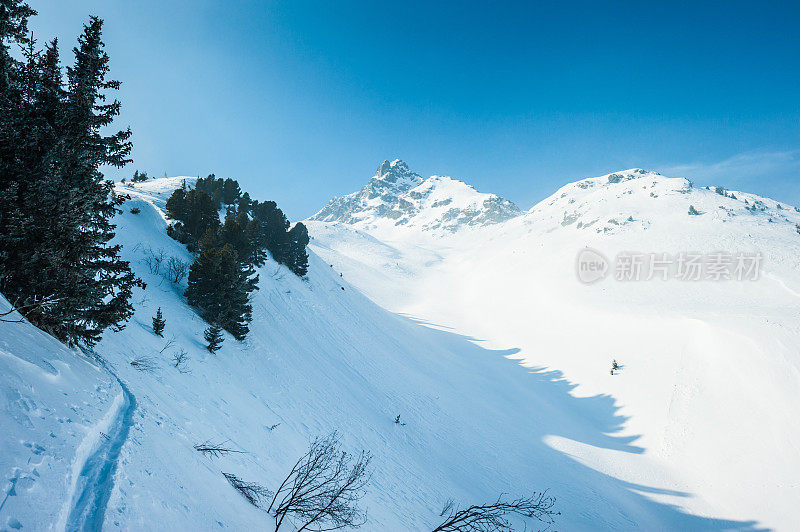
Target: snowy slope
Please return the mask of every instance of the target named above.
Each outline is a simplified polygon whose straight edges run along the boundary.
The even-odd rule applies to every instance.
[[[435,239],[413,228],[388,232],[310,221],[311,247],[381,306],[485,340],[488,348],[512,348],[524,366],[558,369],[571,383],[571,397],[604,397],[620,408],[619,438],[628,438],[641,452],[618,452],[560,436],[546,436],[546,444],[596,471],[629,483],[655,499],[676,504],[693,512],[756,521],[759,525],[792,531],[800,526],[796,501],[800,499],[800,299],[800,214],[796,209],[752,194],[696,188],[687,180],[634,169],[568,184],[524,214],[489,228],[471,228]],[[621,252],[678,256],[682,253],[762,253],[762,273],[758,281],[666,280],[617,281],[613,275],[590,286],[577,281],[576,256],[586,247],[599,251],[611,261]],[[608,374],[613,358],[624,366],[616,376]],[[690,205],[701,214],[688,215]]]
[[[390,231],[397,227],[409,227],[420,231],[437,233],[457,231],[463,227],[484,226],[502,222],[521,214],[519,208],[511,202],[492,194],[480,193],[466,183],[444,176],[432,176],[425,180],[409,169],[405,162],[398,159],[391,162],[385,160],[378,168],[375,174],[362,189],[349,195],[333,199],[310,220],[345,223],[361,229]]]
[[[519,365],[518,358],[545,361],[545,353],[508,342],[484,342],[387,311],[360,294],[332,267],[312,252],[308,280],[300,280],[272,261],[260,269],[260,290],[254,294],[252,332],[243,344],[228,338],[217,355],[208,355],[201,340],[205,325],[183,301],[183,286],[174,286],[152,268],[151,254],[190,260],[184,247],[167,237],[161,204],[182,177],[136,184],[124,211],[116,220],[123,253],[149,287],[135,292],[136,314],[122,332],[107,335],[95,350],[104,365],[67,349],[26,323],[0,323],[0,470],[5,483],[0,489],[0,527],[25,530],[86,528],[188,530],[268,528],[268,516],[247,504],[226,482],[222,471],[274,488],[314,436],[340,430],[347,450],[368,449],[374,453],[374,472],[365,502],[369,518],[364,530],[431,530],[446,498],[467,504],[493,499],[501,492],[516,494],[548,488],[558,498],[559,529],[754,529],[750,508],[721,509],[696,494],[674,491],[679,478],[659,463],[649,463],[653,473],[641,482],[641,469],[608,472],[603,461],[634,464],[650,450],[628,430],[628,421],[610,393],[625,395],[623,383],[637,379],[636,367],[598,394],[578,393],[558,370]],[[207,440],[224,441],[245,452],[213,459],[200,455],[191,446]],[[150,320],[160,306],[167,321],[164,339],[152,334]],[[418,250],[419,260],[409,272],[445,264]],[[189,355],[186,373],[170,365],[173,355],[182,349]],[[366,237],[363,241],[391,261],[395,250]],[[150,373],[136,370],[129,362],[147,356],[154,368]],[[392,423],[398,413],[406,425]]]

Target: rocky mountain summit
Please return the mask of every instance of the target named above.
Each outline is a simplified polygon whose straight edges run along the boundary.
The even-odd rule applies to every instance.
[[[375,174],[362,189],[351,194],[333,199],[321,210],[309,219],[317,221],[340,222],[366,228],[407,226],[429,231],[455,232],[464,227],[489,225],[506,221],[522,214],[521,210],[512,202],[493,194],[480,193],[468,184],[450,177],[436,175],[424,179],[410,169],[405,162],[397,159],[393,161],[384,161],[378,168]]]

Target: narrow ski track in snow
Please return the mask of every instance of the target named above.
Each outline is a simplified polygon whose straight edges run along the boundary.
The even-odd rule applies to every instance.
[[[114,479],[122,447],[127,440],[136,406],[135,397],[120,378],[102,361],[102,365],[121,386],[121,395],[116,399],[105,432],[99,428],[86,438],[96,438],[93,448],[83,462],[75,482],[70,506],[65,525],[66,531],[100,531],[103,526],[106,510],[114,485]]]

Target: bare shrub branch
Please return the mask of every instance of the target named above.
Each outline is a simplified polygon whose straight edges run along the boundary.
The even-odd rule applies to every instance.
[[[219,457],[234,453],[244,453],[245,451],[238,450],[227,447],[228,441],[214,444],[211,440],[207,440],[204,442],[193,446],[195,450],[202,453],[202,454],[214,457]]]
[[[257,483],[246,482],[232,474],[223,472],[223,474],[230,484],[251,504],[256,507],[261,508],[260,504],[262,500],[267,498],[272,494],[271,491]]]
[[[512,500],[504,500],[502,494],[494,503],[483,505],[474,505],[461,510],[446,506],[443,510],[443,514],[447,513],[447,519],[432,531],[434,532],[482,532],[513,531],[512,525],[507,516],[515,515],[527,519],[534,519],[551,526],[554,522],[554,517],[561,514],[554,510],[555,498],[547,495],[547,491],[535,493],[528,497],[522,497]]]
[[[53,305],[61,299],[48,296],[43,298],[34,297],[32,303],[20,305],[12,305],[11,309],[5,312],[0,313],[0,322],[13,323],[20,323],[25,321],[27,314],[34,311],[43,312],[49,311]],[[20,317],[10,319],[7,317],[11,315],[15,312],[19,313]]]
[[[130,365],[135,369],[147,373],[155,373],[158,369],[158,365],[156,361],[152,357],[144,356],[138,356],[132,360],[131,359]]]
[[[173,353],[172,364],[180,373],[185,374],[192,372],[187,366],[189,359],[188,354],[185,349],[181,348]]]
[[[287,517],[294,521],[298,532],[305,530],[326,531],[348,527],[357,528],[366,522],[366,515],[357,505],[364,493],[364,489],[370,478],[368,467],[371,460],[370,452],[362,451],[352,456],[342,450],[337,431],[325,437],[318,437],[311,443],[309,451],[297,461],[276,492],[268,509],[275,519],[277,532]]]
[[[452,498],[448,498],[445,502],[441,511],[439,515],[442,517],[451,512],[454,506],[454,502]]]
[[[144,258],[142,260],[147,266],[150,272],[150,273],[158,275],[161,271],[162,264],[163,264],[166,257],[166,252],[162,249],[155,251],[149,246],[143,250],[144,254]]]
[[[173,335],[165,344],[159,351],[159,355],[163,354],[165,351],[169,349],[175,345],[175,336]]]
[[[165,275],[168,281],[174,284],[179,284],[187,276],[190,267],[189,263],[173,256],[167,259]]]
[[[278,281],[282,280],[285,276],[285,272],[282,272],[281,269],[280,265],[278,265],[275,270],[271,275],[272,278]]]

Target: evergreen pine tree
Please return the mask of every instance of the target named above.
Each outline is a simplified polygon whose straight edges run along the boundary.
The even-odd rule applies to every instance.
[[[238,340],[242,340],[249,331],[248,325],[252,315],[252,308],[249,302],[249,295],[256,287],[258,277],[253,275],[252,267],[240,264],[232,247],[227,244],[220,249],[212,248],[200,253],[190,268],[186,293],[188,303],[197,309],[200,315],[208,322],[217,324],[230,333]]]
[[[249,193],[245,192],[241,195],[238,205],[238,212],[240,213],[244,212],[249,213],[251,209],[252,201],[250,197]]]
[[[226,205],[231,205],[235,204],[239,200],[241,192],[238,182],[228,177],[224,182],[222,190],[222,202]]]
[[[136,170],[133,175],[132,178],[132,182],[143,182],[147,180],[148,178],[147,172],[139,172],[140,171]]]
[[[306,248],[309,242],[309,238],[307,230],[304,224],[298,222],[286,233],[287,245],[287,255],[285,258],[285,263],[290,270],[298,276],[302,277],[308,272],[308,256]]]
[[[252,210],[253,218],[258,223],[258,230],[253,232],[259,249],[269,251],[275,260],[282,263],[284,262],[285,234],[289,228],[289,222],[284,214],[274,201],[258,202],[253,202]]]
[[[171,236],[180,242],[186,244],[191,252],[197,251],[199,241],[210,228],[216,229],[219,225],[219,216],[212,199],[205,191],[195,189],[191,190],[177,189],[168,200],[166,205],[168,217],[179,221],[167,231]]]
[[[222,328],[216,324],[211,324],[204,332],[204,338],[207,343],[207,349],[210,353],[214,353],[220,349],[223,339]]]
[[[165,327],[166,321],[163,317],[162,311],[160,307],[159,307],[156,314],[152,320],[152,326],[154,333],[158,336],[163,336],[163,332]]]
[[[77,42],[74,66],[67,69],[68,87],[63,86],[56,41],[47,46],[44,53],[35,52],[33,42],[14,34],[25,26],[23,18],[33,13],[22,2],[11,0],[0,0],[0,157],[0,289],[15,306],[25,308],[25,318],[70,344],[94,345],[106,327],[120,328],[132,311],[129,301],[133,286],[142,285],[118,255],[119,247],[108,244],[115,234],[112,219],[124,199],[115,194],[99,169],[103,165],[124,166],[130,153],[129,130],[105,136],[100,133],[119,113],[119,101],[106,102],[105,91],[119,88],[118,82],[106,80],[109,59],[103,48],[100,19],[92,18]],[[12,59],[8,53],[8,43],[24,44],[25,63]]]

